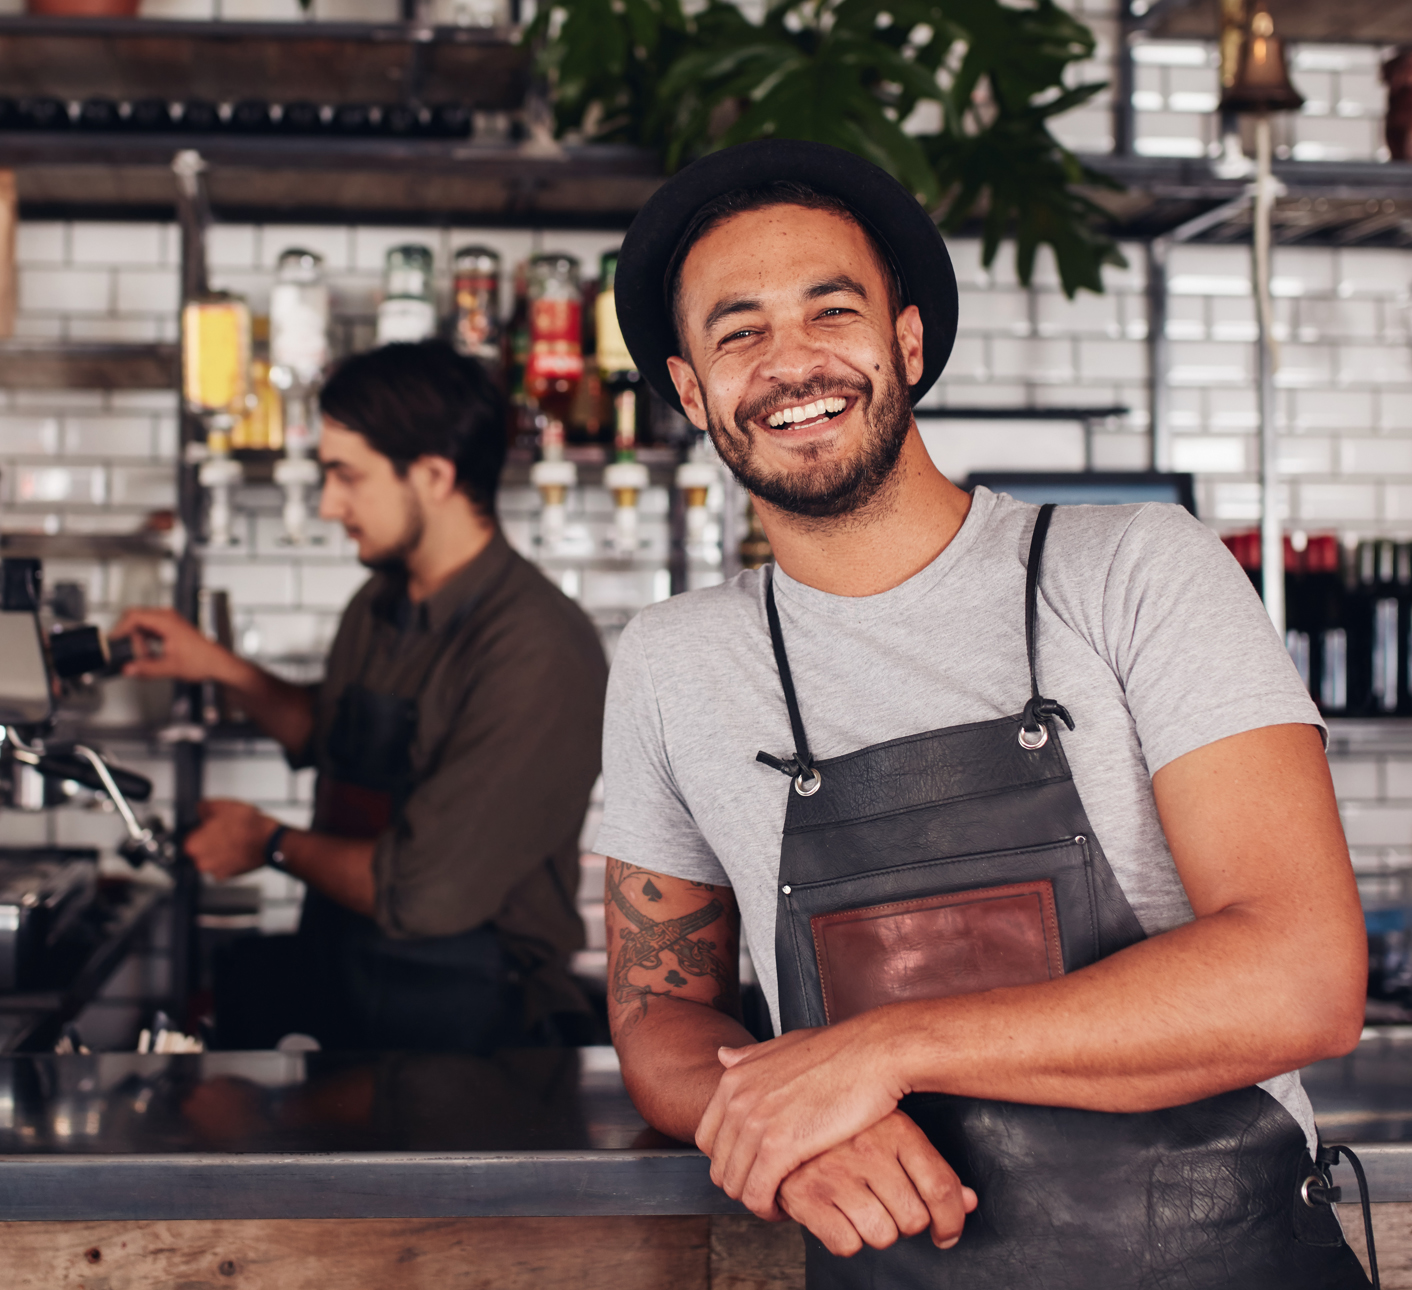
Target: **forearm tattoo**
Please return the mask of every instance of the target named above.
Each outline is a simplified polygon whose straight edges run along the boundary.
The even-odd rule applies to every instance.
[[[649,910],[664,899],[650,872],[610,858],[606,873],[606,892],[611,903],[608,920],[610,937],[619,918],[629,926],[617,926],[615,943],[610,946],[610,993],[616,1027],[626,1034],[640,1022],[653,998],[692,995],[690,977],[715,985],[710,1006],[734,1016],[739,1012],[738,966],[735,960],[734,932],[724,904],[711,884],[692,882],[689,886],[702,892],[704,901],[697,909],[671,918],[654,918]],[[696,934],[717,925],[724,944]]]

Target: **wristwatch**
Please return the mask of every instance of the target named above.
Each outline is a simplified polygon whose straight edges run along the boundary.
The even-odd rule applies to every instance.
[[[268,866],[282,872],[288,873],[287,860],[282,848],[283,839],[289,830],[287,826],[281,824],[274,830],[265,844],[264,853],[264,863]]]

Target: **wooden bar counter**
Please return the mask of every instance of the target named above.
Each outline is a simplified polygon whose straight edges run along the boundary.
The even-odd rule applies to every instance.
[[[480,1290],[795,1290],[803,1286],[803,1245],[795,1225],[760,1223],[712,1186],[704,1156],[647,1129],[628,1102],[611,1049],[469,1055],[222,1053],[174,1056],[118,1054],[0,1058],[0,1281],[7,1290],[300,1290],[330,1287],[447,1287]],[[1305,1077],[1325,1139],[1355,1145],[1370,1176],[1384,1287],[1412,1287],[1412,1029],[1369,1032],[1354,1055],[1310,1068]],[[1353,1173],[1340,1168],[1345,1230],[1362,1245]]]

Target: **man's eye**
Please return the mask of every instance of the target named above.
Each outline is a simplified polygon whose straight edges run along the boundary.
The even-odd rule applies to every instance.
[[[754,329],[742,329],[723,337],[721,344],[729,343],[734,340],[747,337],[756,334]]]
[[[821,317],[839,316],[856,313],[855,310],[845,307],[830,307],[822,311]]]

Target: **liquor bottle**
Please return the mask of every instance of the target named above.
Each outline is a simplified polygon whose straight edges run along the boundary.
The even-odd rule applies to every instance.
[[[625,342],[617,316],[615,294],[615,280],[619,251],[604,252],[601,258],[599,291],[595,303],[596,363],[602,383],[606,403],[613,408],[612,422],[616,438],[618,421],[616,407],[618,396],[629,389],[636,394],[634,433],[635,443],[641,445],[649,442],[649,402],[645,386]]]
[[[499,304],[501,269],[500,256],[494,250],[481,246],[465,246],[456,251],[454,258],[454,301],[453,344],[459,353],[476,358],[500,380],[504,380]]]
[[[633,388],[621,388],[614,396],[615,423],[614,461],[604,470],[603,483],[613,494],[615,506],[615,526],[607,546],[617,555],[630,558],[640,548],[638,504],[640,496],[650,483],[647,467],[637,460],[636,435],[638,393]]]
[[[528,266],[528,282],[530,345],[525,378],[526,395],[545,422],[557,424],[557,429],[541,430],[552,439],[562,440],[584,370],[582,350],[582,304],[579,286],[579,261],[573,256],[560,253],[534,256]]]
[[[1306,560],[1308,549],[1308,537],[1301,529],[1284,537],[1284,575],[1286,618],[1286,648],[1306,690],[1312,691],[1312,641]]]
[[[1391,540],[1376,541],[1376,568],[1375,591],[1372,607],[1372,675],[1371,686],[1374,710],[1379,716],[1396,712],[1398,704],[1399,679],[1401,672],[1400,646],[1401,642],[1399,598],[1396,589],[1396,546]]]
[[[419,342],[435,336],[437,323],[434,300],[433,255],[430,249],[417,243],[393,247],[387,252],[384,279],[384,299],[378,307],[376,341],[378,346],[399,342]]]
[[[1348,708],[1348,658],[1344,579],[1340,570],[1340,546],[1337,538],[1330,534],[1310,537],[1304,556],[1304,587],[1301,613],[1310,635],[1311,650],[1310,667],[1315,698],[1324,714],[1343,714]]]
[[[282,450],[284,441],[284,424],[282,400],[279,389],[272,383],[269,355],[270,319],[264,315],[252,318],[252,355],[244,414],[237,418],[231,430],[230,446],[233,453],[243,457],[257,456]]]
[[[241,464],[231,458],[231,430],[237,417],[245,411],[248,388],[251,342],[251,321],[248,306],[242,298],[226,293],[210,293],[187,302],[181,313],[183,392],[188,408],[203,419],[207,427],[206,458],[199,467],[198,481],[209,490],[208,539],[212,547],[233,545],[231,491],[244,478]]]
[[[1401,648],[1401,665],[1399,669],[1397,712],[1401,715],[1412,715],[1412,544],[1400,542],[1395,544],[1395,583],[1399,605],[1399,641]]]
[[[597,337],[596,314],[599,295],[599,282],[586,280],[581,286],[581,349],[584,360],[584,371],[571,406],[566,429],[569,441],[576,443],[601,443],[605,430],[611,441],[613,418],[610,399],[604,385],[597,361]]]
[[[514,304],[510,320],[506,326],[502,342],[507,395],[507,437],[509,446],[531,451],[537,442],[533,411],[530,407],[525,385],[525,377],[530,351],[530,321],[528,287],[528,261],[519,261],[514,270]]]
[[[318,382],[329,359],[329,327],[330,309],[328,288],[324,278],[322,257],[314,252],[298,247],[288,249],[280,254],[270,304],[270,355],[277,382],[284,389],[310,386]]]

